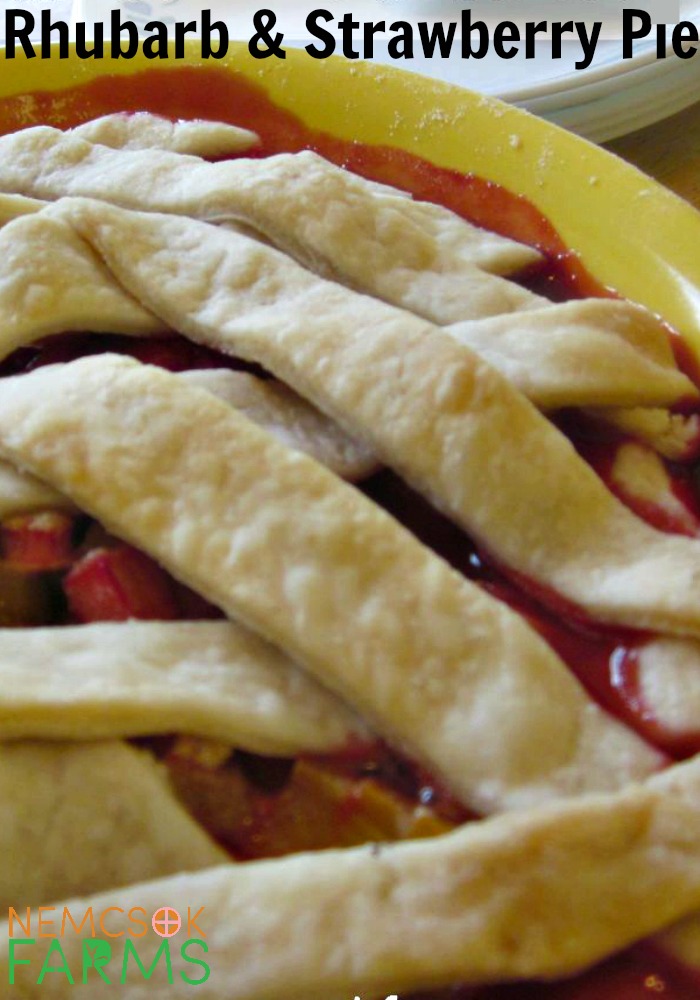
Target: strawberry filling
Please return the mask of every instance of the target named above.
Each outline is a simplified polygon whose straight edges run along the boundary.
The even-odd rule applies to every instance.
[[[91,551],[76,562],[64,578],[63,586],[67,599],[69,612],[75,621],[84,623],[103,621],[123,621],[133,618],[149,620],[173,620],[180,617],[174,585],[169,575],[147,556],[132,547],[122,545],[111,549],[99,548]]]
[[[8,565],[13,565],[24,570],[56,570],[71,564],[74,547],[74,517],[53,510],[41,513],[17,516],[9,518],[0,524],[0,557]]]

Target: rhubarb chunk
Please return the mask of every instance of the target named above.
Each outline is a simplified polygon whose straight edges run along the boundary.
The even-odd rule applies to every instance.
[[[138,550],[122,545],[111,549],[99,548],[90,552],[74,565],[63,581],[70,612],[75,620],[85,623],[99,621],[122,621],[134,618],[146,620],[174,620],[180,617],[174,583],[164,570]]]

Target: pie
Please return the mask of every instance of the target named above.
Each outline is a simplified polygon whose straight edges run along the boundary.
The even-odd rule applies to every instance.
[[[199,996],[230,1000],[480,997],[608,997],[636,988],[678,999],[700,995],[700,779],[700,511],[692,471],[700,446],[700,392],[662,320],[624,298],[541,295],[548,262],[536,248],[478,227],[448,209],[344,169],[312,150],[263,156],[251,130],[210,122],[170,122],[146,113],[107,116],[70,130],[38,125],[0,138],[0,735],[0,787],[5,805],[0,833],[0,897],[11,921],[40,907],[107,912],[205,909],[210,977],[199,981]],[[0,933],[0,965],[21,998],[72,995],[61,970],[37,983],[41,959],[15,964],[8,925]],[[186,995],[192,979],[168,980],[132,965],[120,988],[126,1000]],[[60,938],[64,961],[80,968],[81,937]],[[109,984],[95,974],[89,996],[109,997]]]

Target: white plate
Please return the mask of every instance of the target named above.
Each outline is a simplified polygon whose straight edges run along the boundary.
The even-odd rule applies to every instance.
[[[410,61],[394,61],[387,56],[386,43],[376,43],[375,60],[407,69],[506,100],[596,142],[608,140],[651,124],[679,111],[700,99],[700,53],[691,59],[680,59],[669,49],[666,59],[657,59],[655,38],[637,42],[632,59],[623,59],[621,40],[600,40],[592,64],[585,70],[576,69],[575,63],[582,58],[579,42],[563,42],[561,59],[553,59],[549,42],[538,42],[536,59],[528,61],[521,52],[511,60],[503,60],[490,52],[481,60],[464,60],[455,55],[447,59],[416,57]],[[689,0],[680,4],[680,18],[700,25],[700,4]],[[406,11],[418,10],[418,0],[405,0]]]

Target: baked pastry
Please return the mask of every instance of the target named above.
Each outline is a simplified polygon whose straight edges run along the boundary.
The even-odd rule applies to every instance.
[[[80,816],[101,816],[101,837],[86,838],[79,861],[34,863],[30,802],[8,804],[6,855],[18,860],[0,883],[5,906],[206,908],[211,976],[198,982],[202,998],[402,996],[464,984],[564,977],[684,918],[662,946],[692,963],[700,907],[700,789],[697,759],[669,766],[671,753],[688,757],[700,697],[700,520],[677,487],[688,475],[666,464],[647,444],[602,440],[590,428],[609,419],[631,426],[640,412],[691,422],[664,407],[697,406],[698,389],[677,364],[662,322],[632,303],[602,298],[553,304],[511,278],[540,256],[530,248],[480,230],[440,207],[361,179],[310,153],[206,163],[212,135],[238,143],[252,138],[202,125],[175,129],[147,117],[119,118],[66,133],[42,126],[0,139],[0,183],[8,220],[0,233],[0,565],[26,601],[8,609],[0,636],[0,785],[30,787],[27,773],[57,774]],[[159,969],[144,987],[142,969],[132,965],[122,979],[122,996],[175,997],[192,985],[184,956],[174,983]],[[68,996],[66,980],[37,983],[0,931],[0,965],[26,996]],[[124,810],[124,783],[138,789],[119,833],[144,848],[93,878],[96,856],[120,851],[120,839],[110,840]],[[69,967],[80,961],[82,942],[77,936],[61,943]],[[59,588],[63,605],[36,599],[40,587]],[[100,775],[115,766],[114,787],[95,794]],[[156,808],[169,827],[162,844],[151,820]],[[220,845],[241,858],[295,855],[234,865]],[[109,982],[91,979],[91,997],[108,996]],[[374,841],[422,837],[420,842],[378,846]],[[579,407],[577,427],[560,407]]]

